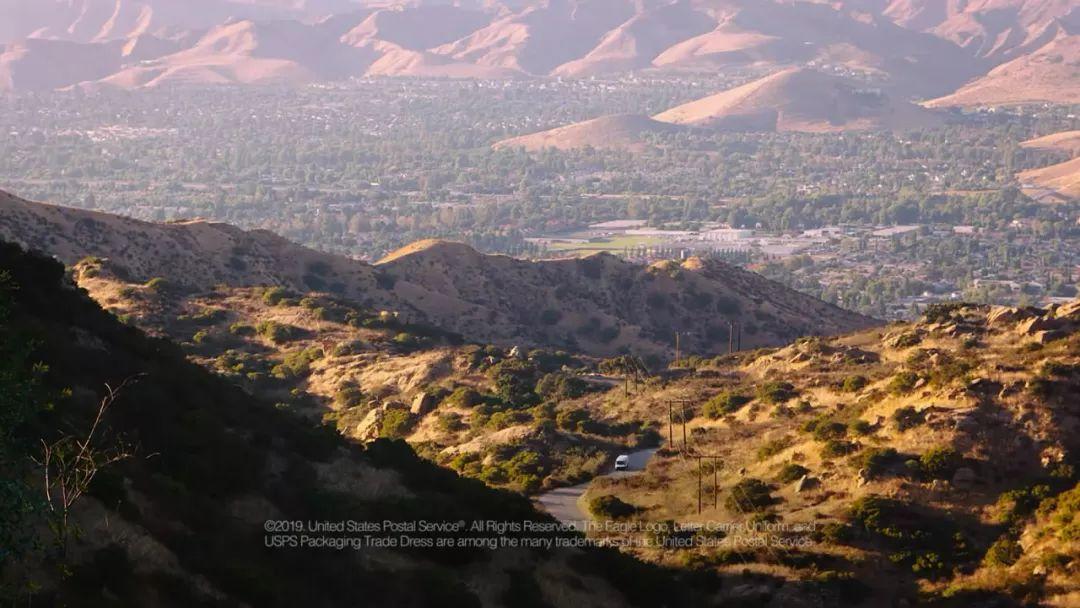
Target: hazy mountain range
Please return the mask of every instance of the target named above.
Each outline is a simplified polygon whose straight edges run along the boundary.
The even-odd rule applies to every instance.
[[[190,83],[305,83],[364,76],[486,78],[575,77],[607,76],[632,71],[712,71],[744,65],[776,70],[804,65],[848,77],[873,80],[898,91],[903,98],[937,99],[935,105],[970,105],[1032,101],[1068,102],[1077,99],[1079,10],[1071,0],[984,0],[969,2],[922,0],[849,0],[824,4],[807,0],[563,0],[473,3],[309,1],[207,0],[179,3],[160,0],[5,0],[0,1],[0,90],[115,87],[128,89]]]

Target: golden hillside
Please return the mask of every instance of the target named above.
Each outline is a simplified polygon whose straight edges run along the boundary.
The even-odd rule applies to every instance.
[[[625,114],[606,116],[536,133],[505,139],[494,144],[493,148],[523,148],[530,151],[537,151],[549,148],[565,150],[569,149],[590,147],[599,149],[610,148],[638,149],[647,145],[647,138],[654,134],[670,134],[679,132],[682,127],[661,122],[639,115]]]
[[[958,306],[933,308],[922,321],[826,339],[802,340],[783,348],[694,363],[687,379],[654,385],[630,396],[587,397],[578,404],[598,420],[608,417],[654,421],[666,443],[641,476],[601,478],[592,483],[580,505],[592,505],[599,496],[616,496],[630,521],[677,522],[692,530],[666,539],[690,538],[690,548],[637,547],[632,551],[647,559],[730,572],[756,572],[762,586],[754,593],[789,606],[814,605],[820,592],[828,605],[880,605],[887,597],[921,605],[966,606],[994,598],[1004,603],[1034,601],[1046,606],[1072,606],[1080,596],[1075,577],[1080,563],[1080,499],[1076,466],[1080,445],[1080,300],[1046,310]],[[712,521],[744,526],[727,532],[691,531]],[[808,581],[819,581],[810,597],[799,597]],[[669,406],[674,410],[673,441],[668,442]]]
[[[928,127],[943,122],[936,115],[913,104],[893,99],[888,94],[875,90],[863,90],[854,84],[811,69],[795,68],[781,71],[753,82],[667,110],[653,117],[657,121],[679,124],[734,130],[796,131],[821,132],[874,129],[898,130]]]
[[[1071,103],[1080,97],[1080,36],[1063,32],[1051,41],[1027,54],[997,66],[987,74],[964,85],[953,94],[930,101],[926,105],[930,107],[1003,105],[1029,103]]]
[[[1049,190],[1071,198],[1080,197],[1080,131],[1069,131],[1052,134],[1024,142],[1020,145],[1026,148],[1059,152],[1072,156],[1071,160],[1018,173],[1017,177],[1021,184]]]
[[[669,356],[676,331],[684,333],[684,352],[719,352],[727,350],[729,321],[741,324],[743,348],[780,344],[800,336],[836,333],[868,326],[873,321],[788,289],[747,271],[717,262],[640,266],[606,254],[573,260],[529,261],[479,253],[464,245],[436,241],[405,249],[376,265],[306,249],[265,231],[244,231],[234,227],[201,221],[167,224],[154,224],[98,213],[28,202],[9,195],[0,195],[0,237],[38,248],[71,265],[88,256],[107,259],[128,282],[143,284],[159,276],[191,292],[207,291],[222,283],[233,287],[280,286],[302,293],[324,292],[353,301],[369,309],[394,311],[403,322],[429,324],[475,341],[505,345],[541,345],[603,356],[626,350],[645,356]]]

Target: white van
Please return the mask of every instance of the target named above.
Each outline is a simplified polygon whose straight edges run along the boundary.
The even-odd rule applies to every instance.
[[[617,471],[624,470],[628,470],[630,460],[629,455],[620,455],[616,458],[615,463],[614,469]]]

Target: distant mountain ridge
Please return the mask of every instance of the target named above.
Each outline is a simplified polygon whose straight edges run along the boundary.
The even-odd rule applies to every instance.
[[[522,148],[526,150],[592,148],[635,149],[646,147],[652,135],[706,130],[783,132],[790,131],[815,133],[870,130],[904,131],[938,126],[945,123],[944,115],[897,98],[895,94],[807,68],[789,68],[740,86],[680,105],[650,117],[634,115],[610,115],[534,133],[501,140],[493,144],[495,148]]]
[[[752,66],[775,70],[804,66],[833,69],[878,79],[904,98],[941,98],[940,106],[1074,100],[1078,51],[1074,40],[1080,30],[1080,12],[1071,0],[983,0],[961,3],[915,0],[822,3],[804,0],[548,0],[441,3],[432,2],[272,1],[197,0],[180,4],[163,0],[0,0],[0,91],[54,89],[76,86],[133,89],[182,84],[299,84],[368,76],[400,76],[493,79],[543,77],[595,77],[642,70],[677,72]]]
[[[581,259],[530,261],[480,253],[465,245],[438,240],[415,243],[374,265],[308,249],[266,231],[245,231],[232,226],[201,221],[155,224],[106,214],[29,202],[0,192],[0,237],[49,253],[70,265],[89,255],[107,259],[134,281],[145,282],[160,276],[183,289],[206,290],[218,284],[234,286],[278,285],[301,291],[328,291],[381,310],[396,311],[410,321],[427,323],[480,342],[570,348],[599,356],[626,352],[669,356],[675,330],[684,333],[684,352],[711,353],[727,352],[729,321],[740,324],[742,348],[780,344],[800,336],[834,334],[872,326],[875,321],[789,289],[753,273],[726,264],[695,259],[641,266],[607,254]]]

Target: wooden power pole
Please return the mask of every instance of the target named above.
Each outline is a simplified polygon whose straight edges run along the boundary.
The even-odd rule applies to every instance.
[[[702,511],[702,457],[698,456],[698,514],[700,515]]]
[[[669,408],[669,447],[674,449],[673,432],[673,405],[671,401],[668,402]]]

